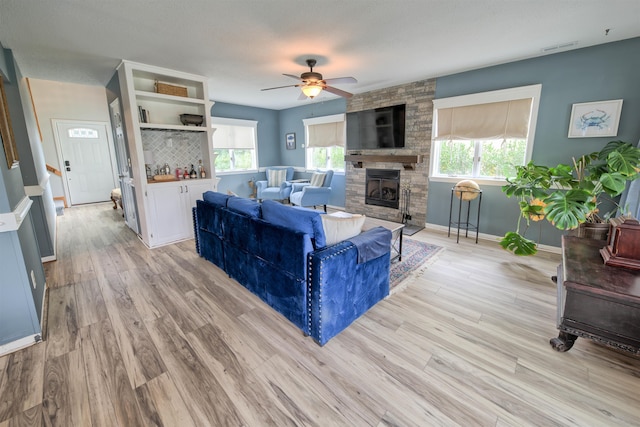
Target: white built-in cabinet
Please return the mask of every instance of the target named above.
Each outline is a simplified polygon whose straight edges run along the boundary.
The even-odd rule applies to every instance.
[[[137,210],[140,225],[139,236],[146,245],[152,248],[194,237],[191,207],[195,205],[195,201],[202,198],[202,193],[216,188],[210,107],[207,82],[204,77],[127,61],[123,61],[118,71],[129,148]],[[156,181],[147,179],[144,151],[153,153],[154,163],[150,166],[154,176],[156,167],[168,163],[173,174],[176,168],[194,165],[197,170],[200,161],[206,170],[206,178],[169,181]],[[186,88],[187,97],[156,92],[156,81]],[[204,120],[201,126],[183,125],[180,119],[181,114],[203,115]],[[139,113],[141,108],[147,112],[146,121]]]
[[[192,207],[196,206],[196,200],[202,199],[202,193],[211,189],[209,180],[190,180],[192,181],[174,182],[149,186],[147,191],[153,228],[151,234],[151,246],[158,246],[181,240],[186,236],[193,236]],[[184,215],[185,211],[189,215]]]

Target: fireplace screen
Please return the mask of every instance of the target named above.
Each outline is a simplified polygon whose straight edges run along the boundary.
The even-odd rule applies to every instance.
[[[388,207],[398,209],[399,203],[400,170],[374,169],[366,169],[366,187],[365,204]]]

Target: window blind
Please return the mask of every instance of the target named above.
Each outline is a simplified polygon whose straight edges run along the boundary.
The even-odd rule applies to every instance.
[[[434,140],[471,140],[488,139],[527,138],[531,113],[532,98],[522,99],[439,109],[437,111],[437,127]]]
[[[310,125],[308,125],[308,147],[322,147],[341,146],[345,146],[344,133],[344,121],[339,122],[334,122]]]
[[[214,149],[254,149],[254,130],[252,127],[220,125],[215,125],[215,130],[213,136],[213,143]]]

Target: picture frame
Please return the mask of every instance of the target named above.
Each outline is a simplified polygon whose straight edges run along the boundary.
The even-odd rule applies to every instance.
[[[286,149],[289,150],[294,150],[296,147],[296,142],[295,133],[287,133],[285,136],[286,145]]]
[[[617,136],[619,123],[623,99],[614,100],[580,103],[573,104],[572,108],[568,134],[568,138],[607,137]]]
[[[19,158],[16,144],[11,122],[7,100],[4,88],[4,84],[2,76],[0,76],[0,137],[2,138],[2,142],[7,161],[8,169],[18,165]]]

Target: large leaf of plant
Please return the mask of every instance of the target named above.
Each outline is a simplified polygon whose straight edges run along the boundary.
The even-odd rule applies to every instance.
[[[585,222],[587,214],[597,207],[589,192],[577,189],[578,190],[561,191],[557,191],[548,196],[544,201],[547,205],[545,208],[546,217],[557,229],[565,230],[577,228],[579,224]]]
[[[618,147],[618,149],[609,153],[606,160],[610,170],[618,172],[626,177],[632,177],[636,175],[640,167],[640,149],[626,143]]]
[[[626,177],[619,173],[606,173],[601,175],[600,182],[605,192],[611,196],[614,197],[622,193],[626,187]]]
[[[519,234],[515,232],[507,232],[503,238],[499,243],[504,249],[512,252],[516,255],[522,256],[533,255],[537,252],[537,244],[533,241],[525,238]]]
[[[546,197],[547,193],[543,190],[550,188],[551,179],[548,167],[535,165],[533,162],[529,162],[526,166],[516,166],[516,176],[507,178],[508,184],[502,187],[502,191],[509,197],[515,196],[521,198],[539,198]]]

